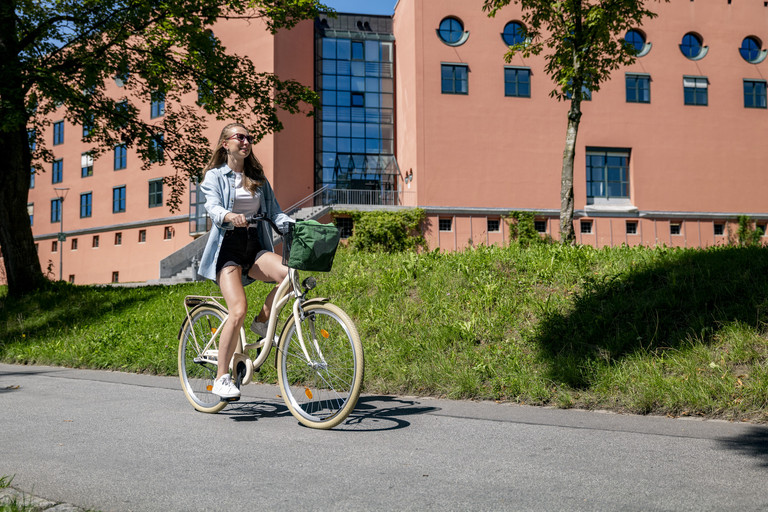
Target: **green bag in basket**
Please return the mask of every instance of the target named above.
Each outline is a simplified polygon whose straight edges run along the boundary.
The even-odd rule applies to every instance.
[[[283,263],[289,267],[302,270],[327,272],[331,270],[336,250],[340,240],[340,232],[334,224],[322,224],[314,220],[298,221],[292,225],[285,240]]]

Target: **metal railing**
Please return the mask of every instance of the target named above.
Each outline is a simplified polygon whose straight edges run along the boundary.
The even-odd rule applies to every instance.
[[[366,190],[340,189],[324,187],[322,195],[320,197],[322,204],[328,205],[337,204],[362,205],[400,206],[404,204],[404,200],[408,195],[413,193],[409,191],[385,190]]]

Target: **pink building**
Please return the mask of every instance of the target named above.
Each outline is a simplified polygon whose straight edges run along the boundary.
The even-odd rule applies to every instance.
[[[426,210],[430,221],[427,236],[431,247],[454,251],[472,244],[508,242],[505,215],[514,210],[535,212],[537,229],[557,239],[561,163],[568,105],[548,97],[553,84],[544,71],[544,57],[503,61],[507,46],[524,32],[516,6],[509,6],[492,19],[483,14],[481,0],[399,0],[393,17],[347,14],[310,21],[271,37],[260,25],[230,21],[215,31],[226,45],[248,55],[259,68],[313,86],[322,96],[322,108],[315,119],[286,115],[285,130],[262,141],[257,148],[283,209],[300,202],[340,209],[420,206]],[[764,193],[768,157],[766,100],[768,3],[760,1],[694,0],[651,4],[659,16],[626,36],[642,54],[632,66],[619,70],[583,105],[574,176],[577,242],[599,246],[634,244],[699,247],[726,243],[739,215],[748,215],[764,233],[768,215]],[[162,204],[164,191],[157,180],[173,170],[156,165],[144,172],[135,153],[116,150],[91,163],[82,159],[81,127],[62,122],[45,135],[49,144],[63,133],[63,142],[50,145],[61,166],[36,177],[28,199],[41,264],[59,278],[59,258],[63,259],[63,278],[79,283],[146,281],[178,271],[194,261],[195,249],[187,245],[205,232],[205,218],[195,196],[174,215]],[[56,188],[67,188],[63,209],[64,243],[57,241],[60,227]],[[162,115],[161,105],[145,103],[146,116]],[[213,120],[207,135],[214,140],[222,126]]]

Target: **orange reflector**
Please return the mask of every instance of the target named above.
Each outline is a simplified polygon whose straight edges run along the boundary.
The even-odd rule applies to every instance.
[[[330,335],[328,331],[324,329],[320,329],[322,330],[320,331],[322,336],[327,339]]]
[[[213,385],[207,385],[206,389],[210,392],[211,390],[212,392],[213,386]]]
[[[305,394],[307,397],[307,398],[311,400],[313,397],[313,395],[310,389],[305,387]]]
[[[214,334],[215,334],[217,329],[215,328],[211,328],[211,333]]]

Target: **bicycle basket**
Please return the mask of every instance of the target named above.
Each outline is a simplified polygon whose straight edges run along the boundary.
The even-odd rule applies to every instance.
[[[284,236],[283,257],[283,264],[294,269],[327,272],[331,270],[335,254],[340,238],[340,231],[332,224],[322,224],[313,220],[299,221],[291,224],[288,233]]]

